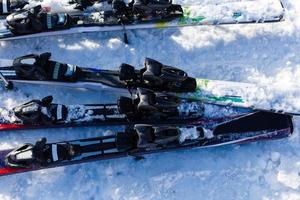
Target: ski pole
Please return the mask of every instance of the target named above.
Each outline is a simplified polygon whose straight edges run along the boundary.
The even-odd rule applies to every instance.
[[[126,44],[130,43],[128,41],[128,36],[127,35],[125,26],[123,22],[121,21],[123,20],[120,21],[123,29],[123,31],[124,43]]]

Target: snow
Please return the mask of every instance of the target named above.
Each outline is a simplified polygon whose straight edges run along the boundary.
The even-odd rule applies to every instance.
[[[295,116],[295,133],[289,138],[280,140],[207,149],[191,150],[146,156],[146,159],[139,161],[129,158],[98,162],[27,173],[0,178],[0,198],[5,200],[20,199],[156,199],[259,199],[267,200],[274,199],[295,200],[300,198],[300,144],[299,133],[300,121]],[[0,58],[9,59],[26,54],[51,51],[54,59],[80,66],[116,69],[122,62],[141,67],[145,57],[153,58],[169,65],[178,66],[193,76],[211,79],[248,82],[269,87],[266,93],[257,90],[256,96],[264,100],[262,104],[271,104],[282,108],[299,107],[300,90],[298,90],[300,74],[299,70],[300,62],[299,51],[300,31],[300,1],[284,0],[283,3],[286,8],[287,19],[282,23],[264,24],[220,26],[215,27],[209,26],[177,28],[162,30],[146,30],[128,31],[130,45],[122,44],[122,32],[111,32],[80,34],[27,39],[22,41],[14,41],[0,42]],[[2,89],[0,95],[0,105],[10,108],[33,98],[39,98],[52,94],[56,102],[75,104],[79,102],[86,103],[108,103],[116,100],[117,94],[73,90],[59,87],[38,86],[20,87],[19,91],[7,92]],[[50,142],[90,137],[106,134],[109,129],[117,131],[120,127],[96,127],[92,128],[77,128],[7,132],[1,132],[1,149],[18,146],[24,142],[32,142],[42,137],[47,137]],[[198,0],[179,0],[175,3],[193,4]],[[60,1],[49,1],[60,5]],[[218,4],[225,1],[215,0]],[[265,1],[257,1],[259,5]]]
[[[181,142],[179,143],[184,143],[186,140],[191,139],[191,140],[199,138],[199,133],[196,127],[191,127],[193,128],[181,128],[180,131],[181,131],[179,141]]]

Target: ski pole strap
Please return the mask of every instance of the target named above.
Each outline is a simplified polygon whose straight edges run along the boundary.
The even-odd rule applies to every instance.
[[[0,13],[4,13],[2,14],[7,13],[10,11],[10,1],[8,0],[0,0]]]

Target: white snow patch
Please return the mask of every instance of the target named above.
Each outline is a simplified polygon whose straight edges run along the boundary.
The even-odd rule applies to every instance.
[[[60,48],[63,48],[67,50],[82,50],[83,49],[82,45],[78,44],[79,43],[75,43],[73,44],[68,45],[64,44],[62,44],[61,43]]]
[[[82,46],[87,49],[91,50],[95,50],[99,48],[101,46],[99,44],[93,41],[89,40],[85,40],[81,42]]]
[[[300,178],[299,173],[294,171],[290,172],[285,171],[283,170],[279,170],[277,177],[277,180],[281,183],[287,187],[294,189],[299,189],[300,183]]]
[[[3,200],[18,200],[21,198],[12,198],[8,195],[2,194],[0,194],[0,199]]]
[[[279,162],[280,160],[280,153],[278,152],[272,152],[271,155],[271,160],[274,162]]]
[[[203,114],[203,107],[204,105],[200,102],[182,102],[177,108],[180,115],[187,116],[187,117],[191,115],[192,113],[196,113],[193,115],[197,115],[202,116]]]
[[[123,43],[124,42],[119,39],[113,38],[115,39],[109,39],[108,44],[107,42],[107,47],[113,50],[117,50],[118,49],[122,46]]]
[[[196,127],[191,127],[193,128],[181,128],[180,131],[181,131],[180,136],[180,140],[179,138],[180,143],[184,143],[186,139],[187,140],[193,140],[198,138],[199,136],[199,134]]]

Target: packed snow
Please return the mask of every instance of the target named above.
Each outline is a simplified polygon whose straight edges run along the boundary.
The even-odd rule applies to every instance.
[[[151,155],[140,161],[128,158],[96,162],[33,172],[4,177],[0,177],[0,199],[6,200],[33,199],[148,199],[221,199],[260,199],[265,200],[276,199],[293,200],[300,199],[300,143],[299,134],[300,120],[295,116],[295,132],[290,138],[280,140],[205,149],[199,149]],[[248,82],[263,85],[266,91],[256,91],[256,96],[264,100],[261,104],[277,106],[281,108],[300,108],[300,59],[299,55],[300,49],[300,1],[282,0],[286,10],[286,21],[278,23],[268,24],[185,27],[160,30],[143,30],[127,31],[131,45],[125,45],[122,41],[122,32],[107,32],[69,35],[0,42],[0,59],[10,59],[27,54],[51,51],[53,59],[85,67],[117,69],[122,62],[141,67],[145,57],[153,58],[167,64],[180,67],[192,76],[211,79]],[[67,104],[90,103],[110,103],[115,101],[118,94],[106,92],[97,92],[90,90],[76,90],[60,87],[36,85],[36,86],[21,86],[18,91],[7,91],[1,89],[0,106],[10,108],[33,98],[40,98],[52,94],[56,102]],[[121,127],[94,127],[92,128],[75,128],[44,130],[1,132],[1,140],[0,149],[15,147],[25,142],[33,142],[42,137],[47,137],[50,142],[105,135]],[[190,4],[197,3],[197,0],[177,0],[176,3]],[[220,0],[205,0],[205,2],[224,3]],[[55,0],[49,2],[59,5],[61,1]],[[257,5],[264,4],[263,0],[258,0]],[[245,0],[225,0],[237,2]]]

